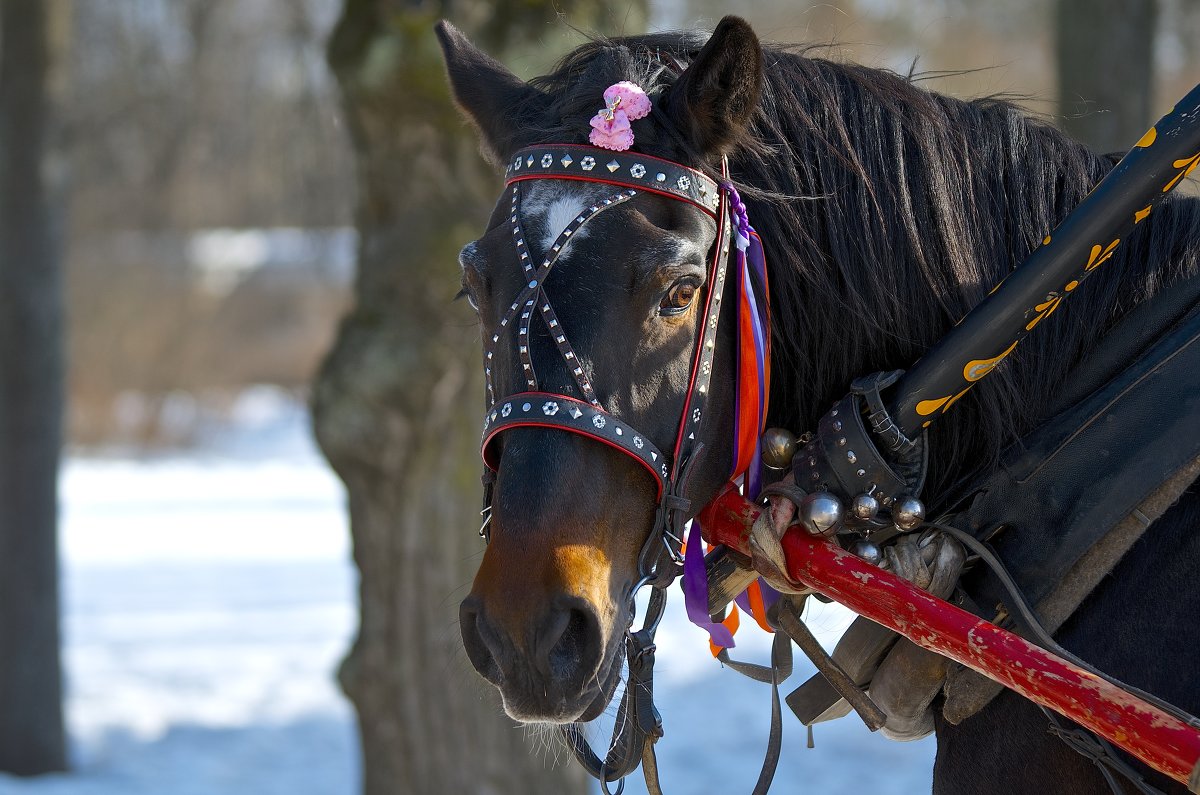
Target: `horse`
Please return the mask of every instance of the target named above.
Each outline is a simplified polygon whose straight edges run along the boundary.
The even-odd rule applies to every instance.
[[[825,59],[811,48],[764,45],[742,19],[725,17],[711,34],[663,33],[588,41],[543,76],[523,82],[446,22],[437,27],[454,100],[477,131],[483,155],[502,169],[523,146],[588,143],[589,124],[606,88],[625,80],[644,89],[654,107],[630,125],[635,152],[720,177],[722,158],[762,241],[769,266],[772,373],[767,425],[808,430],[858,375],[907,367],[1028,255],[1114,165],[1114,158],[1090,150],[1003,97],[960,100],[927,90],[911,76]],[[485,233],[460,253],[463,292],[478,313],[493,399],[519,393],[529,384],[580,401],[586,385],[608,413],[668,450],[688,398],[692,354],[705,325],[706,267],[720,233],[697,206],[644,190],[591,217],[569,242],[554,236],[614,192],[611,186],[567,178],[526,182],[519,204],[502,194]],[[660,498],[643,462],[579,434],[532,426],[509,428],[494,441],[488,545],[461,614],[461,636],[471,664],[501,692],[506,713],[519,721],[564,724],[593,720],[605,710],[620,680],[630,594],[639,584],[639,557],[655,525]],[[925,498],[935,512],[960,482],[996,468],[1002,450],[1046,419],[1099,339],[1138,306],[1196,284],[1200,263],[1200,200],[1173,196],[1117,250],[1101,270],[930,431]],[[1192,485],[1102,582],[1055,636],[1063,645],[1102,669],[1195,713],[1200,690],[1189,655],[1200,646],[1200,590],[1190,586],[1200,554],[1200,492]],[[1107,786],[1099,770],[1047,731],[1046,718],[1031,704],[1008,690],[973,717],[954,726],[934,706],[937,747],[932,790],[937,793],[1100,792]],[[734,318],[725,312],[716,333],[706,412],[696,431],[706,447],[680,491],[691,516],[726,484],[736,451],[728,433],[735,408]],[[568,335],[581,380],[543,325],[521,339],[539,365],[531,382],[515,342],[500,338],[509,303],[527,287],[521,255],[539,257],[555,244],[559,262],[542,287]],[[1129,758],[1148,783],[1172,793],[1184,789]]]

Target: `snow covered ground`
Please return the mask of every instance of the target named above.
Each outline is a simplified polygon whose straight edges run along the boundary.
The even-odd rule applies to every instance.
[[[205,449],[177,455],[71,456],[64,466],[62,535],[67,712],[74,772],[23,781],[0,775],[0,795],[352,795],[359,790],[358,750],[352,712],[334,684],[334,670],[354,631],[354,585],[341,487],[311,446],[301,408],[268,392],[248,395],[235,432],[217,434]],[[664,785],[672,793],[749,792],[757,776],[769,720],[769,689],[723,669],[709,657],[703,635],[686,623],[676,597],[660,631],[657,691],[667,733],[658,750]],[[929,790],[933,743],[895,744],[872,735],[851,717],[817,729],[815,750],[804,749],[804,730],[785,710],[784,754],[773,792],[912,794]],[[765,662],[768,642],[763,634],[745,627],[739,635],[741,656]],[[811,620],[830,642],[848,618],[827,608]],[[793,683],[812,674],[807,662],[798,658]],[[641,781],[629,781],[626,793],[645,792]]]

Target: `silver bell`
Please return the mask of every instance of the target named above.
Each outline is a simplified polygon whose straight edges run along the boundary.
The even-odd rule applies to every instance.
[[[785,469],[789,467],[797,448],[797,437],[788,430],[780,428],[771,428],[764,431],[760,441],[762,462],[768,466],[778,469]]]
[[[842,506],[839,500],[828,492],[821,491],[806,495],[799,506],[799,518],[804,527],[812,534],[817,535],[830,536],[834,534],[842,519]]]
[[[913,530],[920,526],[925,518],[925,507],[919,500],[908,495],[898,501],[892,511],[892,517],[896,526],[903,530]]]
[[[862,520],[869,520],[875,517],[879,510],[880,506],[879,502],[874,496],[864,493],[856,496],[852,502],[851,511],[854,516]]]
[[[866,562],[877,565],[882,558],[882,554],[878,546],[870,541],[863,540],[856,543],[851,549],[852,553]]]

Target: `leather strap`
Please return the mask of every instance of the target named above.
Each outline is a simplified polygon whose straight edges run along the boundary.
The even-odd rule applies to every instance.
[[[589,146],[562,144],[548,144],[526,148],[516,153],[508,165],[505,174],[506,185],[525,180],[553,178],[598,182],[648,191],[691,203],[716,219],[720,202],[720,190],[716,181],[699,171],[673,162],[631,151],[615,152]]]
[[[485,415],[483,453],[485,464],[494,471],[499,465],[493,443],[500,433],[515,427],[546,427],[569,431],[595,440],[616,448],[638,460],[657,481],[660,497],[664,491],[670,470],[670,462],[658,447],[646,436],[615,416],[580,400],[554,393],[532,391],[513,394],[505,399]]]

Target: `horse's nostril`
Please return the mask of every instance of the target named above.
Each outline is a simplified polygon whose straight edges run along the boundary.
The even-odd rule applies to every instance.
[[[599,621],[590,605],[577,603],[571,604],[553,612],[547,624],[552,628],[545,639],[550,642],[545,658],[545,664],[551,677],[562,682],[573,682],[580,686],[594,674],[600,663],[602,640]],[[553,634],[561,626],[556,638]]]
[[[488,681],[498,685],[502,679],[498,658],[503,652],[503,645],[497,633],[484,616],[477,599],[469,597],[460,604],[460,630],[467,655],[475,669]]]

